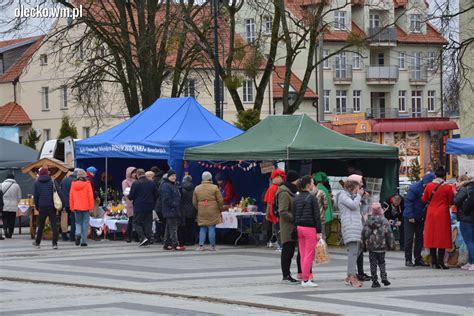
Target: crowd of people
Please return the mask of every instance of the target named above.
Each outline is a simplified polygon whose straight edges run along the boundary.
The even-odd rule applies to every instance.
[[[420,180],[411,185],[405,198],[397,194],[391,197],[381,205],[371,197],[365,188],[365,178],[360,174],[351,174],[342,182],[343,190],[333,195],[326,173],[322,172],[302,176],[294,170],[285,171],[276,169],[271,173],[270,185],[263,197],[266,208],[266,218],[269,224],[269,244],[275,243],[281,254],[281,267],[283,282],[300,284],[305,287],[315,287],[313,272],[313,262],[318,241],[327,237],[325,233],[337,212],[340,216],[342,240],[347,250],[347,272],[345,284],[360,289],[365,281],[372,281],[373,289],[381,286],[378,280],[377,267],[380,271],[381,284],[390,286],[385,261],[385,251],[395,249],[395,238],[399,241],[400,247],[405,253],[405,265],[409,267],[430,265],[436,269],[448,269],[445,263],[446,249],[452,248],[451,223],[451,212],[455,213],[460,224],[461,233],[468,250],[468,261],[462,268],[474,272],[474,181],[464,177],[454,184],[446,183],[446,172],[442,167],[432,173],[428,173]],[[123,196],[128,219],[125,240],[129,243],[135,240],[140,247],[149,247],[154,241],[163,241],[163,249],[182,251],[198,242],[197,251],[203,251],[208,239],[211,251],[216,251],[216,225],[222,222],[221,212],[238,202],[239,198],[230,179],[221,174],[215,175],[216,185],[210,172],[203,172],[200,185],[194,186],[192,176],[186,175],[178,185],[176,172],[170,168],[166,173],[154,166],[149,172],[139,168],[128,167],[122,184]],[[93,181],[98,169],[94,168],[76,169],[58,184],[51,176],[47,167],[39,169],[37,180],[34,184],[34,204],[39,212],[36,236],[33,246],[40,247],[47,218],[51,226],[53,249],[57,249],[59,236],[57,211],[65,212],[69,218],[70,231],[61,231],[63,240],[71,240],[78,246],[86,247],[88,243],[90,215],[99,203],[99,197]],[[1,201],[3,228],[6,238],[12,238],[21,190],[13,175],[9,175],[1,185]],[[364,273],[364,252],[368,252],[371,276]],[[296,251],[297,279],[291,275],[291,264]],[[422,247],[430,250],[430,263],[426,262],[422,256]],[[61,197],[61,210],[58,209],[55,193]]]

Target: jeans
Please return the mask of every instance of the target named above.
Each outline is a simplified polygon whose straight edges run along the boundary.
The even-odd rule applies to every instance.
[[[301,262],[302,277],[303,281],[309,281],[311,273],[311,269],[315,255],[315,249],[317,242],[317,230],[313,227],[305,227],[297,226],[298,242],[298,248],[300,252]]]
[[[374,252],[370,251],[369,254],[370,268],[372,277],[372,281],[374,282],[378,281],[377,270],[377,266],[379,267],[380,271],[381,280],[383,281],[387,281],[388,279],[386,271],[385,260],[385,252]]]
[[[3,224],[3,228],[5,233],[5,237],[7,238],[11,238],[14,232],[15,223],[16,217],[16,212],[3,211],[2,214]]]
[[[36,243],[38,246],[41,242],[44,228],[45,224],[46,218],[49,218],[50,223],[53,235],[53,242],[52,240],[53,245],[56,245],[58,240],[57,217],[56,210],[53,208],[45,208],[39,210],[38,225],[36,239]]]
[[[133,217],[134,224],[136,232],[141,242],[142,241],[146,239],[151,240],[152,234],[152,229],[153,215],[152,211],[148,212],[145,212],[135,213]]]
[[[404,222],[405,227],[404,232],[405,244],[404,242],[405,254],[405,261],[412,261],[412,251],[414,256],[415,262],[419,262],[422,261],[421,255],[423,242],[423,235],[424,225],[422,221],[417,221],[414,223],[409,222],[405,217]],[[414,250],[413,247],[413,242],[414,244]]]
[[[167,246],[171,246],[174,248],[178,246],[178,223],[179,219],[177,218],[167,218],[166,221],[165,233],[164,240],[164,245]]]
[[[199,241],[199,245],[202,246],[205,244],[207,235],[208,233],[209,241],[210,245],[214,247],[216,244],[216,237],[215,239],[216,233],[216,225],[213,225],[209,226],[200,226]]]
[[[460,221],[460,228],[463,239],[467,247],[469,256],[468,259],[468,263],[473,264],[474,264],[474,224],[469,223]]]
[[[347,275],[350,276],[355,276],[357,273],[357,260],[359,253],[359,242],[350,242],[346,244],[348,254]]]
[[[74,212],[75,216],[75,224],[76,228],[75,233],[76,236],[81,236],[81,244],[87,244],[87,239],[89,227],[90,215],[88,211],[76,211]]]

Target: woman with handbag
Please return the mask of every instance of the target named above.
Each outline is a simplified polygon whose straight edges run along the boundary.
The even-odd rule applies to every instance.
[[[10,239],[13,234],[15,225],[16,215],[18,208],[18,204],[22,196],[22,192],[20,187],[14,178],[14,174],[9,174],[4,182],[0,185],[0,189],[3,193],[3,200],[4,204],[2,217],[4,225],[5,238]]]
[[[48,218],[51,226],[53,238],[52,243],[53,249],[58,249],[57,243],[58,239],[57,217],[54,199],[55,192],[55,188],[59,187],[54,182],[54,181],[49,175],[49,171],[47,167],[44,167],[39,170],[39,176],[34,185],[34,201],[36,209],[39,211],[38,226],[36,235],[36,239],[33,243],[33,246],[39,248],[42,239],[46,218]]]
[[[70,192],[70,205],[71,211],[73,211],[75,215],[76,232],[75,241],[76,246],[79,246],[79,244],[83,247],[87,246],[87,238],[89,227],[90,213],[94,208],[94,196],[91,183],[87,179],[87,174],[83,169],[79,169],[77,173],[77,180],[73,181]]]

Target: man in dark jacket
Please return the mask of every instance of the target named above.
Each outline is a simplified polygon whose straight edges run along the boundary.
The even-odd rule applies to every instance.
[[[400,247],[400,251],[404,251],[404,231],[403,218],[404,202],[403,198],[398,193],[392,196],[384,203],[383,208],[385,210],[384,215],[387,220],[391,226],[392,230],[398,232],[398,236]]]
[[[427,266],[423,261],[421,255],[423,240],[424,218],[424,209],[425,205],[421,199],[426,185],[434,180],[435,176],[431,173],[427,173],[423,178],[410,186],[405,199],[405,207],[403,215],[404,217],[405,253],[406,266],[410,267],[417,266]],[[415,263],[412,262],[412,252],[415,259]],[[413,242],[415,238],[415,244],[413,250]]]
[[[46,219],[48,217],[50,223],[53,235],[52,246],[53,244],[53,249],[57,249],[58,236],[57,223],[57,216],[53,200],[54,186],[58,187],[49,175],[49,171],[45,166],[39,170],[39,176],[37,180],[34,184],[34,201],[36,209],[39,211],[38,225],[36,239],[33,243],[33,246],[39,248],[41,242]]]
[[[184,226],[180,226],[178,232],[181,236],[179,239],[183,241],[184,245],[189,246],[194,245],[196,238],[196,221],[197,211],[193,204],[193,195],[195,187],[192,182],[192,177],[188,175],[184,177],[180,192],[181,192],[181,214],[185,221]]]
[[[60,188],[59,192],[63,206],[63,211],[67,212],[68,217],[70,226],[69,237],[69,241],[74,241],[75,237],[75,217],[73,212],[71,212],[70,207],[69,199],[71,187],[72,183],[76,178],[74,173],[68,173],[70,174],[61,181]],[[68,241],[67,232],[62,232],[62,237],[63,241]]]
[[[467,181],[461,184],[457,193],[454,199],[454,203],[457,208],[457,217],[460,223],[460,228],[463,238],[468,250],[468,263],[461,268],[467,270],[474,271],[474,180],[470,180],[472,181]]]
[[[154,183],[146,178],[145,174],[145,170],[139,168],[136,172],[138,178],[139,179],[132,184],[128,198],[129,200],[133,201],[134,213],[134,223],[136,231],[140,239],[139,247],[149,247],[152,233],[153,211],[158,194],[158,189]]]
[[[179,191],[176,185],[176,173],[174,170],[170,169],[167,174],[167,179],[164,180],[162,184],[160,193],[162,202],[162,210],[163,216],[166,220],[165,234],[164,239],[164,250],[185,250],[185,247],[179,246],[178,237],[178,230],[179,220],[181,216],[180,213],[180,202],[181,200]]]

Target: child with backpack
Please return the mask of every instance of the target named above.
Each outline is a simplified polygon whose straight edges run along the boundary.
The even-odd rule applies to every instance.
[[[388,280],[385,264],[385,254],[386,250],[394,249],[394,238],[392,230],[389,223],[383,214],[383,210],[380,203],[373,203],[369,211],[369,216],[362,231],[362,239],[364,251],[369,251],[369,258],[372,277],[372,288],[377,288],[382,287],[378,281],[377,269],[377,265],[380,270],[381,281],[385,286],[389,286],[391,284]]]

